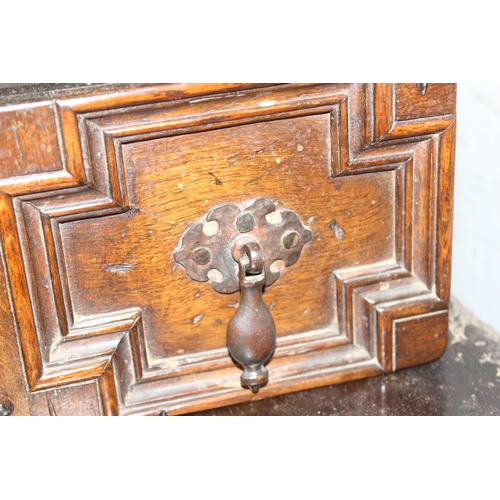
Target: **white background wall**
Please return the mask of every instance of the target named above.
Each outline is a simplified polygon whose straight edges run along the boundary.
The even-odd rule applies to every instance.
[[[500,138],[500,84],[465,84],[458,84],[457,93],[457,129],[454,222],[452,269],[452,293],[468,308],[484,321],[500,332]]]

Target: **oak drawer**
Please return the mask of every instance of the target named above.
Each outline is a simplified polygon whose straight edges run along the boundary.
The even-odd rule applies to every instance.
[[[121,85],[59,90],[2,104],[0,115],[3,140],[0,147],[2,256],[2,321],[7,326],[0,335],[3,347],[0,389],[17,414],[179,414],[372,376],[435,360],[445,351],[448,320],[455,108],[454,84],[405,84],[163,85],[131,87]],[[293,266],[281,266],[278,280],[264,289],[263,298],[276,324],[276,348],[267,366],[270,381],[255,394],[240,385],[241,368],[228,355],[225,331],[239,304],[239,293],[217,293],[208,282],[194,281],[174,258],[189,227],[204,221],[211,208],[230,203],[242,209],[258,197],[273,201],[277,214],[292,210],[312,235]]]

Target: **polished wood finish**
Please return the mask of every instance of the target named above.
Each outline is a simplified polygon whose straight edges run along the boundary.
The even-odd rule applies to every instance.
[[[3,260],[6,277],[2,282],[9,305],[2,313],[2,322],[9,326],[1,335],[12,357],[1,357],[8,373],[0,388],[15,403],[17,414],[181,414],[380,374],[437,359],[445,349],[449,295],[454,133],[455,85],[429,83],[424,96],[416,84],[210,85],[103,86],[49,91],[49,101],[6,103],[0,110],[0,120],[7,140],[0,146],[9,167],[2,170],[0,206]],[[172,258],[186,228],[217,204],[231,202],[242,205],[259,196],[271,197],[278,207],[295,211],[314,234],[295,266],[282,269],[279,280],[265,290],[264,299],[272,311],[278,334],[276,351],[269,365],[270,381],[256,396],[239,385],[240,371],[228,356],[224,337],[238,297],[215,293],[209,284],[193,282]],[[20,121],[23,135],[17,128],[18,150],[12,120]],[[50,111],[46,129],[39,114]],[[42,138],[31,143],[18,139],[29,136]]]
[[[26,104],[16,104],[4,107],[0,116],[0,140],[2,144],[2,150],[0,156],[0,179],[21,176],[28,176],[34,174],[62,170],[62,163],[59,151],[55,111],[52,101],[43,101]]]

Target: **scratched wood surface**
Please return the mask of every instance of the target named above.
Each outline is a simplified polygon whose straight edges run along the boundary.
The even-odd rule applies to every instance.
[[[62,169],[61,157],[59,153],[56,119],[53,103],[49,100],[25,105],[13,105],[4,107],[0,115],[0,142],[2,146],[0,153],[0,179],[17,176],[53,171]]]
[[[98,86],[86,89],[50,91],[51,102],[39,108],[51,113],[45,128],[39,116],[28,118],[29,99],[15,105],[26,119],[19,134],[42,134],[45,152],[38,143],[18,142],[10,135],[4,155],[10,168],[2,172],[1,223],[7,283],[17,326],[1,333],[11,346],[19,346],[17,359],[7,363],[25,383],[22,388],[8,380],[3,382],[26,414],[28,401],[33,414],[174,414],[201,410],[370,376],[424,363],[440,357],[446,345],[454,142],[454,84],[428,84],[424,94],[416,84],[228,85]],[[269,364],[270,382],[256,396],[239,385],[240,370],[229,358],[225,344],[225,329],[238,304],[238,294],[217,294],[208,283],[193,282],[172,258],[184,232],[217,204],[230,202],[242,205],[259,195],[271,198],[279,209],[294,210],[315,235],[293,267],[281,269],[280,279],[265,290],[264,297],[277,325],[278,346]],[[0,111],[6,131],[17,119],[8,103]]]
[[[391,198],[395,185],[394,171],[368,175],[332,179],[329,150],[330,123],[328,114],[262,123],[124,145],[123,155],[130,200],[134,212],[96,220],[92,219],[64,224],[62,233],[75,318],[107,313],[131,306],[141,306],[150,355],[157,359],[225,347],[225,328],[239,301],[239,294],[217,294],[209,284],[192,281],[172,257],[189,225],[203,218],[210,208],[228,202],[242,205],[256,197],[269,197],[280,207],[295,211],[314,233],[314,239],[305,248],[298,262],[291,267],[282,269],[280,279],[265,291],[265,300],[272,310],[279,336],[329,327],[335,318],[333,270],[350,266],[361,266],[395,258],[394,207]],[[337,237],[331,226],[336,223]],[[290,309],[289,304],[294,304],[294,315]]]

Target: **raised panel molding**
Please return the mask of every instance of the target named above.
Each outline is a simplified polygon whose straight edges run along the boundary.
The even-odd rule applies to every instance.
[[[251,88],[235,86],[204,87],[190,96],[171,86],[144,87],[133,93],[121,90],[67,98],[54,96],[64,168],[57,171],[2,180],[0,206],[3,247],[29,391],[35,396],[49,398],[50,389],[96,382],[102,414],[157,414],[165,409],[169,414],[182,413],[371,376],[438,358],[445,348],[450,277],[451,189],[439,189],[453,182],[454,114],[398,120],[395,84],[314,85],[303,84]],[[61,236],[61,223],[134,212],[137,208],[130,203],[122,154],[124,144],[273,120],[280,120],[313,115],[329,115],[331,135],[331,177],[393,172],[395,189],[394,258],[372,265],[338,269],[328,278],[335,293],[336,326],[279,338],[270,373],[271,383],[256,396],[240,388],[238,374],[224,348],[204,352],[196,356],[178,356],[175,366],[149,359],[141,304],[97,316],[75,319],[64,247]],[[425,359],[419,358],[419,343],[432,346]],[[427,94],[433,96],[431,83]]]

